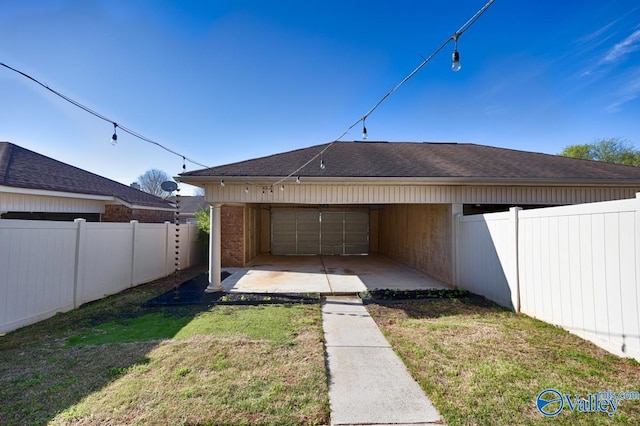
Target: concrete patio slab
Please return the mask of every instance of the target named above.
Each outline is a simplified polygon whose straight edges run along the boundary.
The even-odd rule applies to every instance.
[[[323,304],[322,310],[327,356],[327,364],[330,378],[329,391],[332,425],[361,425],[404,424],[419,425],[442,424],[442,419],[420,387],[413,379],[369,315],[359,298],[351,296],[328,296]]]
[[[264,255],[254,259],[247,268],[233,268],[233,274],[221,283],[226,291],[236,292],[283,293],[312,293],[329,294],[355,293],[367,290],[384,289],[413,290],[435,288],[449,288],[444,284],[431,278],[422,273],[383,256],[374,255],[360,256],[280,256]]]

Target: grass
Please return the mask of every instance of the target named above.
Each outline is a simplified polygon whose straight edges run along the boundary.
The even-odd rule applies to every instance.
[[[170,280],[159,280],[14,332],[0,338],[0,424],[92,424],[201,424],[327,424],[330,417],[322,340],[320,309],[319,305],[287,305],[161,308],[141,308],[143,302],[171,288],[175,284]],[[181,282],[201,271],[182,271]]]
[[[480,298],[464,298],[405,302],[385,305],[371,304],[367,308],[396,351],[442,415],[448,425],[524,425],[551,424],[555,425],[640,424],[640,400],[623,400],[613,418],[603,413],[586,413],[572,412],[566,407],[557,417],[545,418],[536,409],[536,399],[539,392],[552,387],[563,393],[584,395],[608,390],[617,391],[640,391],[640,364],[634,360],[619,358],[561,329],[528,317],[507,311]]]

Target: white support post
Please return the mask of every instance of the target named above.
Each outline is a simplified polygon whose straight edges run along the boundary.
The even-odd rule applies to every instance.
[[[136,284],[136,252],[138,244],[138,220],[131,220],[130,222],[132,226],[132,253],[131,262],[130,283],[130,287],[132,287]]]
[[[73,300],[74,308],[78,308],[82,303],[80,299],[80,288],[82,285],[84,278],[84,270],[83,266],[85,262],[84,258],[86,250],[85,248],[86,240],[86,220],[81,218],[73,220],[77,224],[76,237],[75,258],[73,292]]]
[[[210,205],[210,232],[209,271],[209,284],[205,291],[207,293],[219,291],[224,291],[221,285],[221,204]]]

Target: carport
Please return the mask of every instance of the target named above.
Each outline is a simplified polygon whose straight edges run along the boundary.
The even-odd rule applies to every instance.
[[[289,293],[351,294],[369,290],[383,289],[406,290],[445,289],[449,287],[419,271],[381,255],[339,256],[331,255],[287,256],[279,255],[261,255],[254,259],[247,267],[226,269],[233,274],[222,282],[224,289],[230,292]]]
[[[284,279],[302,282],[297,276],[305,260],[267,261],[265,255],[314,256],[318,263],[306,258],[305,274],[309,289],[322,288],[321,292],[342,292],[342,288],[381,286],[373,281],[373,276],[385,277],[384,266],[393,270],[392,264],[376,261],[385,257],[418,271],[436,282],[455,287],[457,280],[457,246],[456,215],[508,210],[511,206],[550,206],[633,198],[637,189],[628,178],[638,172],[633,167],[471,144],[444,143],[376,142],[332,142],[326,144],[181,174],[178,180],[205,188],[205,200],[210,206],[209,291],[220,290],[221,266],[243,268],[236,278],[237,285],[255,286],[260,280],[276,286]],[[363,272],[349,273],[352,269],[340,262],[351,262]],[[395,273],[390,273],[384,284],[392,283]]]

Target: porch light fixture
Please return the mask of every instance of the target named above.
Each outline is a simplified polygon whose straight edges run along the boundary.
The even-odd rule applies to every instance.
[[[117,133],[116,135],[117,124],[115,123],[113,123],[114,127],[114,132],[111,138],[111,143],[114,147],[117,143]]]

